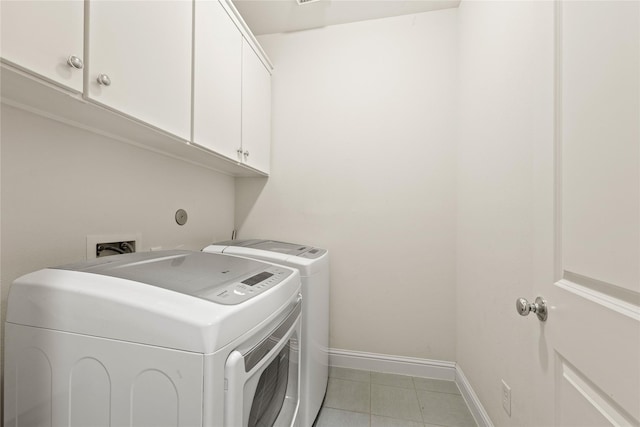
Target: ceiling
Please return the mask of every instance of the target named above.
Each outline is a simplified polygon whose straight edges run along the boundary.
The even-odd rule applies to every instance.
[[[300,5],[294,0],[233,0],[234,4],[253,33],[257,35],[297,31],[323,27],[331,25],[431,11],[435,10],[458,7],[460,0],[320,0]]]

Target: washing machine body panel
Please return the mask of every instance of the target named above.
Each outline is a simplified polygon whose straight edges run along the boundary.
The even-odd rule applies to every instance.
[[[274,263],[296,269],[300,272],[302,283],[303,306],[301,352],[301,385],[300,426],[311,427],[321,407],[326,391],[328,382],[329,360],[328,352],[329,344],[329,306],[330,300],[329,255],[328,251],[308,246],[270,240],[237,240],[212,244],[202,250],[206,252],[230,254]]]
[[[7,323],[5,331],[6,342],[5,363],[5,426],[65,425],[72,426],[106,425],[167,426],[201,426],[203,416],[203,355],[199,354],[34,327]]]

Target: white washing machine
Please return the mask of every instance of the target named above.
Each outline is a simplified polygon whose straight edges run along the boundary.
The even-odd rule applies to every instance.
[[[70,426],[226,426],[296,426],[298,421],[301,317],[300,277],[296,270],[259,261],[224,255],[185,251],[164,251],[113,256],[61,267],[40,270],[17,279],[10,289],[5,336],[5,426],[65,425]]]
[[[329,313],[329,255],[327,250],[297,244],[268,240],[234,240],[212,244],[202,251],[238,255],[255,259],[263,260],[298,269],[301,273],[303,302],[301,351],[302,355],[300,419],[302,427],[311,427],[320,409],[326,392],[328,379]]]

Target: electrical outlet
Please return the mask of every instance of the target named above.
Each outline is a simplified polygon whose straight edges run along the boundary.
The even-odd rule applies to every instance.
[[[511,389],[503,379],[502,382],[502,404],[505,411],[510,417],[511,415]]]

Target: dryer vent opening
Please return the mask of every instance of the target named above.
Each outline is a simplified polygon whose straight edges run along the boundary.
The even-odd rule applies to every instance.
[[[102,243],[96,243],[96,258],[104,257],[105,256],[123,254],[128,253],[132,253],[136,252],[136,242],[133,240],[129,241],[112,242]]]

